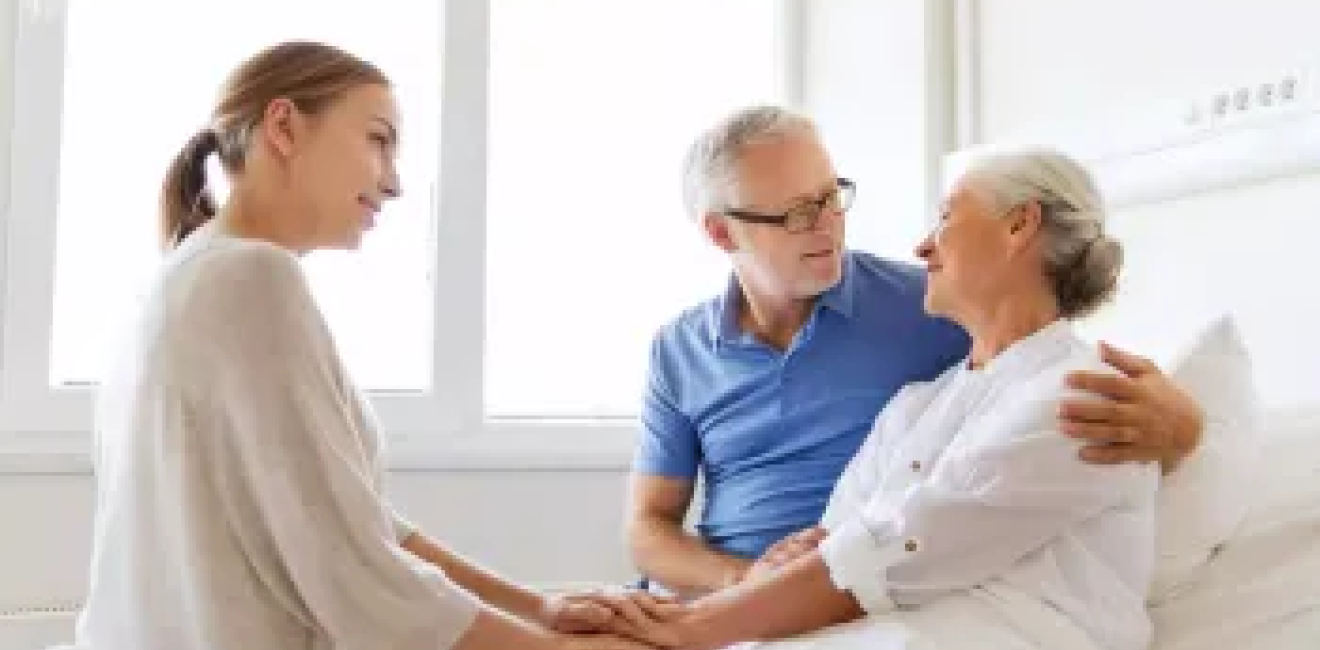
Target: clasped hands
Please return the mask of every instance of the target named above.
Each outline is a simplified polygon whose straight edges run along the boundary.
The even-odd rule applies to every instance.
[[[547,596],[542,623],[556,632],[579,636],[584,641],[593,637],[629,640],[642,645],[626,647],[671,648],[689,648],[688,637],[681,629],[681,622],[690,607],[673,599],[654,595],[638,589],[612,588],[593,591]]]
[[[587,592],[547,596],[542,617],[544,625],[557,632],[588,637],[603,635],[634,641],[654,648],[692,650],[703,650],[705,646],[695,615],[701,607],[701,601],[685,602],[637,589],[614,588]],[[740,574],[739,582],[763,579],[790,563],[814,550],[827,535],[823,528],[813,527],[791,535],[776,543]]]

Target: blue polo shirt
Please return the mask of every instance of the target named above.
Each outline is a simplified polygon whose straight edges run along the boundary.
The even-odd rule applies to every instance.
[[[634,470],[644,474],[686,478],[704,477],[705,500],[698,531],[714,547],[742,557],[757,557],[773,542],[818,522],[834,484],[867,435],[873,420],[896,391],[908,382],[930,380],[968,353],[969,338],[951,321],[933,318],[924,313],[925,272],[920,268],[853,251],[845,255],[842,281],[821,295],[807,321],[787,350],[781,352],[740,330],[736,317],[740,288],[734,280],[726,293],[687,311],[659,331],[653,341]]]

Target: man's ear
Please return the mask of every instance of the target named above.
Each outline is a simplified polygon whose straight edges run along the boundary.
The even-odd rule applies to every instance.
[[[724,252],[731,253],[737,251],[737,245],[733,240],[728,221],[724,216],[716,213],[707,213],[702,219],[702,226],[711,242]]]

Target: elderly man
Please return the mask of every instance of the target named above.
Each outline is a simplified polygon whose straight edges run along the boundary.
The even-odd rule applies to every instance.
[[[925,273],[915,266],[844,249],[845,217],[857,187],[838,175],[810,119],[778,107],[762,106],[738,111],[699,137],[689,151],[684,177],[685,206],[712,243],[728,254],[733,270],[727,291],[679,315],[657,333],[652,346],[626,524],[632,559],[649,580],[679,594],[696,595],[734,584],[772,545],[815,544],[821,536],[814,531],[836,481],[859,448],[877,414],[904,383],[930,380],[969,352],[969,339],[955,324],[928,316],[923,309]],[[1160,461],[1167,471],[1196,446],[1201,430],[1201,410],[1148,361],[1106,347],[1106,360],[1124,374],[1117,376],[1084,373],[1068,378],[1073,387],[1094,392],[1096,399],[1059,405],[1063,432],[1096,442],[1081,452],[1088,462]],[[683,528],[699,474],[704,480],[705,499],[695,536]]]

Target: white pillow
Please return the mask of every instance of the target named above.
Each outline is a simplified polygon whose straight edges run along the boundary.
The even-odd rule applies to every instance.
[[[1166,476],[1157,497],[1157,559],[1150,600],[1153,605],[1172,597],[1239,527],[1251,504],[1250,486],[1262,444],[1257,431],[1259,405],[1250,358],[1232,316],[1221,316],[1210,323],[1168,369],[1170,378],[1184,388],[1203,410],[1205,421],[1200,445],[1171,475]]]
[[[1254,480],[1251,485],[1252,504],[1242,524],[1242,529],[1235,539],[1262,534],[1283,526],[1320,526],[1320,405],[1266,409],[1261,420],[1262,449]],[[1313,550],[1320,556],[1320,545]]]
[[[1178,590],[1178,595],[1149,610],[1155,624],[1155,648],[1162,650],[1210,650],[1246,648],[1320,648],[1320,589],[1315,581],[1320,574],[1320,406],[1263,410],[1259,430],[1263,446],[1254,479],[1245,489],[1251,493],[1252,504],[1237,533],[1223,546],[1223,550],[1197,572],[1194,580]]]

